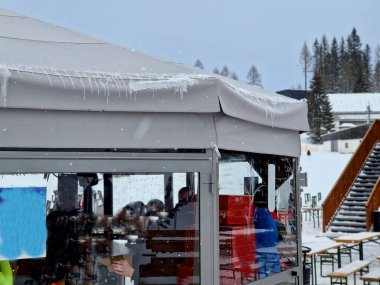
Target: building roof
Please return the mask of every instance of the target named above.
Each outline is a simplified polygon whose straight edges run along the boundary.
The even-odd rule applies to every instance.
[[[380,93],[336,93],[334,94],[328,94],[333,113],[337,114],[352,113],[367,113],[368,111],[367,109],[369,105],[371,112],[376,113],[380,112]]]
[[[366,133],[370,127],[372,125],[368,124],[364,124],[366,125],[361,125],[359,126],[346,129],[339,131],[334,132],[324,135],[322,135],[322,140],[325,141],[340,140],[359,139],[363,138]]]
[[[310,93],[310,91],[301,90],[285,89],[286,90],[277,91],[276,93],[298,100],[307,99]]]

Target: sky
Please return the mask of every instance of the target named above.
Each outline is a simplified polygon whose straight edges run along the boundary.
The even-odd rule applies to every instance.
[[[326,35],[330,42],[333,37],[345,38],[356,28],[363,44],[369,44],[373,51],[380,43],[380,0],[320,0],[316,1],[294,0],[283,1],[279,0],[238,0],[234,1],[220,0],[193,0],[189,1],[173,0],[51,0],[0,0],[0,7],[30,16],[104,40],[131,48],[159,58],[192,66],[199,58],[207,71],[212,71],[216,66],[220,71],[225,64],[231,72],[235,72],[241,81],[247,81],[246,75],[252,64],[256,66],[261,76],[263,87],[268,90],[277,91],[294,87],[303,86],[304,79],[299,59],[302,46],[305,40],[311,50],[314,40]]]

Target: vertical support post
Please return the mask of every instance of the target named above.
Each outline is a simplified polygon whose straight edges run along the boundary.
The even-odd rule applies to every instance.
[[[108,216],[112,216],[113,214],[113,183],[112,174],[104,173],[106,174],[103,174],[104,183],[103,188],[104,186],[104,215]]]

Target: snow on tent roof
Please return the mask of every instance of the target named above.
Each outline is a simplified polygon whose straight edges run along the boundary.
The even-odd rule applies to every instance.
[[[380,93],[337,93],[335,94],[328,94],[332,109],[334,113],[367,113],[367,108],[369,104],[371,111],[380,112]]]
[[[261,151],[273,153],[272,147],[259,147],[260,140],[271,139],[274,135],[296,146],[283,147],[281,153],[295,155],[299,153],[297,149],[299,144],[298,131],[308,131],[306,104],[269,91],[197,69],[155,58],[130,49],[112,44],[5,10],[0,8],[0,106],[5,117],[2,121],[3,129],[8,131],[6,138],[0,141],[0,146],[14,145],[17,132],[26,131],[16,123],[24,116],[27,122],[33,122],[34,131],[40,131],[48,139],[44,143],[29,131],[29,135],[36,138],[28,140],[29,146],[48,147],[57,146],[82,147],[135,147],[148,148],[184,147],[205,148],[212,141],[228,149],[248,150],[253,148]],[[92,120],[96,121],[100,129],[104,123],[114,129],[110,134],[122,141],[111,143],[105,139],[98,143],[80,143],[78,139],[68,138],[68,130],[75,131],[74,125],[80,121],[81,126],[77,131],[94,128]],[[62,123],[60,140],[42,128],[38,129],[37,122],[53,132]],[[201,138],[183,139],[173,138],[180,133],[188,138],[187,131],[198,133]],[[145,125],[146,131],[141,131],[138,125],[145,120],[149,121],[149,128]],[[129,135],[139,129],[138,138]],[[120,130],[127,132],[129,136],[119,134]],[[168,134],[170,138],[162,139],[163,134]],[[13,115],[19,120],[11,122]],[[257,139],[259,133],[263,139]],[[127,125],[120,127],[121,122]],[[52,120],[46,124],[46,119]]]

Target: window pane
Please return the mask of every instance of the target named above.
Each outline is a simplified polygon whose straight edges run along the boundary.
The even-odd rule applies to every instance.
[[[284,157],[267,155],[223,152],[219,167],[219,209],[220,243],[220,278],[221,284],[246,284],[289,269],[297,265],[296,215],[295,192],[293,185],[293,159]],[[274,175],[275,193],[275,209],[271,213],[268,209],[268,182],[271,178],[267,171],[270,164],[274,165],[275,171]]]
[[[33,284],[48,284],[63,281],[67,284],[179,284],[185,280],[199,284],[199,209],[197,200],[199,183],[199,173],[121,173],[117,174],[97,173],[51,173],[44,174],[4,175],[0,176],[0,205],[18,205],[22,211],[18,217],[10,215],[7,221],[2,220],[0,230],[0,260],[8,260],[15,271],[15,285],[33,281]],[[31,200],[29,192],[36,192],[44,194],[36,203]],[[31,228],[39,239],[28,239],[26,229],[31,233]],[[23,242],[13,243],[10,235]],[[32,216],[31,211],[41,214]]]

